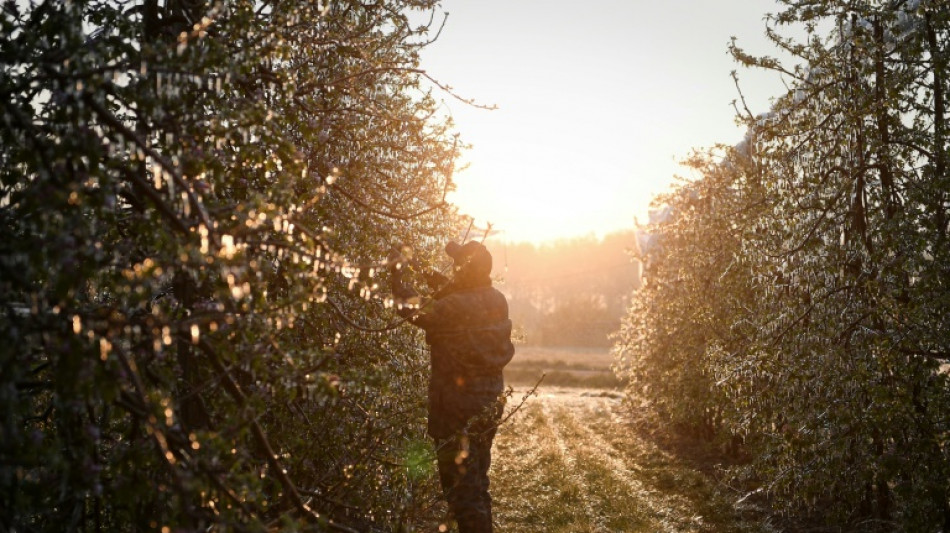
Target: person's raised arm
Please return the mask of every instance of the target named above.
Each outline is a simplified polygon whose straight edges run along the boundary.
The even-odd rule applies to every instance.
[[[401,253],[395,252],[389,257],[389,268],[393,294],[395,301],[395,308],[398,315],[406,319],[413,324],[424,329],[431,328],[435,324],[434,305],[434,300],[427,298],[423,298],[412,284],[407,281],[404,276],[407,265]],[[427,274],[427,282],[431,285],[435,281],[442,281],[428,279],[433,274]],[[440,274],[434,273],[443,278]]]

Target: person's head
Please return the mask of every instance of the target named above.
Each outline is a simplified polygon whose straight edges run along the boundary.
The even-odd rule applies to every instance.
[[[460,285],[469,286],[491,285],[492,257],[485,246],[475,241],[471,241],[462,245],[453,241],[446,244],[445,251],[454,261],[455,282]]]

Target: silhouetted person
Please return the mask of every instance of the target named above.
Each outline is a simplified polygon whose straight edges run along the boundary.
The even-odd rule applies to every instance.
[[[502,369],[511,359],[515,351],[510,339],[512,325],[508,315],[508,305],[504,295],[491,286],[492,257],[483,245],[474,241],[461,245],[451,241],[445,251],[454,261],[454,274],[451,280],[442,277],[434,282],[442,286],[420,310],[401,310],[401,315],[409,317],[413,324],[425,330],[426,340],[431,349],[431,378],[429,388],[429,408],[428,431],[436,443],[439,474],[443,492],[461,533],[484,533],[493,531],[488,474],[491,457],[491,446],[504,405]],[[405,299],[417,296],[416,291],[402,282],[401,270],[392,267],[394,296]]]

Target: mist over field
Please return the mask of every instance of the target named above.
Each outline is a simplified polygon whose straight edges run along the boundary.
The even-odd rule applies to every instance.
[[[529,346],[593,347],[608,348],[613,342],[610,336],[618,331],[632,292],[639,284],[637,252],[637,233],[633,230],[608,234],[605,238],[587,237],[560,240],[543,244],[517,243],[489,240],[487,244],[494,257],[493,273],[498,288],[506,294],[519,342]]]

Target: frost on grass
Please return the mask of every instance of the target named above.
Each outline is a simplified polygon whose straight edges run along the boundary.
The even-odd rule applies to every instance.
[[[563,389],[542,389],[542,394],[528,405],[523,413],[501,429],[496,440],[492,477],[496,524],[499,530],[515,532],[549,531],[554,532],[595,532],[768,531],[735,510],[729,495],[718,493],[714,482],[687,461],[670,454],[626,423],[625,405],[614,398],[585,395],[583,391]]]

